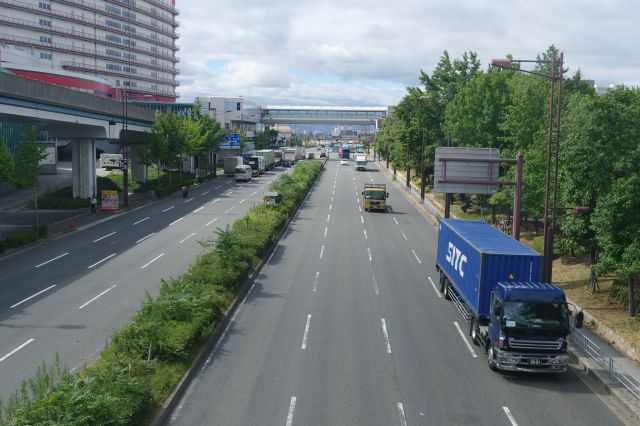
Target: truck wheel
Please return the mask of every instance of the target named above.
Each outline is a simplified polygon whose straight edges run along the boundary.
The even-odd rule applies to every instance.
[[[448,282],[447,284],[446,280],[445,278],[444,293],[444,298],[447,300],[451,300],[450,292]]]
[[[489,368],[493,371],[498,371],[498,369],[495,363],[495,350],[494,352],[493,342],[490,341],[488,342],[489,346],[487,352],[487,356],[488,364]]]
[[[472,318],[469,333],[472,341],[475,346],[479,345],[478,340],[478,328],[476,318]]]
[[[445,279],[442,273],[440,275],[440,293],[444,293],[445,285]]]

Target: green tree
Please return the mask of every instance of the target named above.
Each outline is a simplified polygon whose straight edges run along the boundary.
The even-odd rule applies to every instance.
[[[266,129],[265,131],[256,133],[254,140],[254,144],[256,149],[266,149],[273,145],[277,142],[278,132],[276,129]]]
[[[7,145],[0,137],[0,182],[10,182],[13,175],[14,165],[14,158]]]
[[[22,142],[18,145],[15,160],[15,164],[13,176],[13,181],[18,187],[25,188],[34,187],[35,216],[36,226],[39,230],[39,220],[37,203],[38,193],[37,177],[40,173],[40,161],[47,157],[46,148],[44,145],[36,143],[37,134],[34,126],[26,126],[24,129]]]

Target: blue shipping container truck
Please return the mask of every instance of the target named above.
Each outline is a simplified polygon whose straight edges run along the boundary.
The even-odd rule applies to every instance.
[[[436,266],[440,274],[440,291],[444,293],[446,299],[451,299],[466,319],[470,321],[470,334],[474,343],[483,347],[487,353],[489,367],[493,369],[534,372],[565,372],[568,359],[566,337],[572,331],[573,323],[563,290],[554,285],[540,282],[541,266],[541,257],[538,253],[482,221],[474,220],[442,219],[439,226],[437,260]],[[582,322],[582,313],[578,313],[575,326],[580,327]]]

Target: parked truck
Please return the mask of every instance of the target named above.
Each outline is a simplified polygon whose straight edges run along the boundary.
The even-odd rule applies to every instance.
[[[283,154],[282,150],[275,150],[274,153],[274,167],[278,167],[282,166],[283,160]]]
[[[243,162],[242,157],[238,157],[232,156],[234,157],[225,157],[223,161],[224,161],[224,172],[226,176],[228,176],[233,177],[235,172],[235,168],[240,165],[243,165]]]
[[[100,167],[104,168],[105,170],[120,169],[122,168],[123,160],[123,154],[117,154],[101,153],[100,156]]]
[[[253,176],[257,176],[261,175],[265,173],[265,162],[264,157],[260,156],[252,156],[249,160],[249,164],[252,169],[252,174]]]
[[[386,190],[386,184],[378,184],[364,183],[364,189],[362,193],[363,207],[365,211],[374,210],[386,210],[386,201],[390,194]]]
[[[541,255],[481,220],[442,219],[439,224],[436,268],[440,274],[440,290],[446,298],[452,300],[457,308],[470,323],[469,333],[474,344],[481,346],[486,353],[489,367],[493,370],[504,370],[526,372],[562,372],[566,370],[569,357],[567,351],[567,337],[574,329],[582,326],[583,316],[582,311],[572,318],[563,290],[553,284],[541,282]]]
[[[264,157],[265,161],[265,170],[270,170],[274,168],[275,166],[275,159],[274,152],[275,151],[266,149],[264,150],[256,150],[255,153],[256,156],[260,156]]]

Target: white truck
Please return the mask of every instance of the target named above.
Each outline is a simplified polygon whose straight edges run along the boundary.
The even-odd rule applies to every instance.
[[[112,154],[104,153],[100,155],[100,167],[106,169],[104,170],[121,169],[122,167],[123,158],[122,154]]]
[[[296,152],[295,148],[285,148],[283,154],[283,166],[288,167],[290,167],[294,165],[296,161]]]
[[[366,167],[367,162],[366,157],[365,155],[357,155],[356,158],[355,165],[356,171],[366,171],[367,169],[367,165]]]

